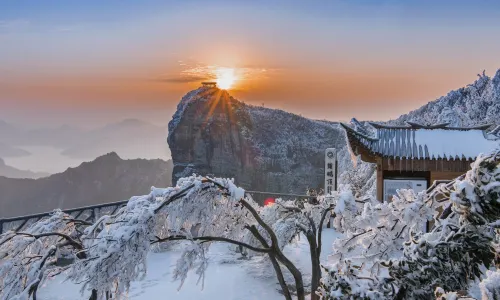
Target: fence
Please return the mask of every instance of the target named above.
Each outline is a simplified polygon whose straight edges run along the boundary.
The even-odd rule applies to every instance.
[[[120,201],[118,202],[112,202],[98,205],[62,210],[66,213],[72,216],[72,218],[90,222],[94,222],[103,215],[108,214],[113,214],[120,208],[126,205],[127,201]],[[20,231],[43,218],[49,216],[51,212],[42,213],[16,217],[0,219],[0,234],[9,230]]]
[[[108,214],[113,214],[120,208],[127,204],[128,200],[123,201],[113,202],[98,205],[62,210],[72,216],[72,218],[90,222],[94,222],[102,216]],[[9,230],[20,231],[43,218],[49,216],[51,212],[8,218],[0,219],[0,234]],[[255,198],[266,196],[274,197],[279,196],[285,198],[316,198],[316,196],[280,193],[256,191],[245,191]],[[447,183],[450,181],[435,181],[433,185],[427,190],[427,193],[431,193],[438,185]]]
[[[91,206],[62,210],[64,212],[70,215],[73,219],[84,220],[82,221],[94,222],[102,216],[108,214],[113,214],[120,208],[126,205],[128,201],[124,201],[114,202]],[[0,234],[10,230],[21,231],[30,225],[51,214],[50,212],[36,214],[16,217],[0,219]],[[249,195],[272,196],[280,196],[294,198],[314,198],[313,196],[289,194],[267,192],[251,191],[246,191]]]

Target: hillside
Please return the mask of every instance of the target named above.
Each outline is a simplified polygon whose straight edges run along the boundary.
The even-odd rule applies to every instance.
[[[168,140],[174,165],[173,180],[194,173],[236,178],[237,184],[249,189],[272,192],[305,193],[307,188],[318,188],[323,186],[324,174],[324,152],[326,148],[335,147],[341,149],[340,158],[340,170],[351,167],[346,165],[349,161],[345,148],[345,135],[336,122],[316,121],[283,111],[247,105],[231,97],[227,91],[202,87],[187,94],[181,101],[170,123]]]
[[[484,74],[478,74],[478,79],[473,83],[459,89],[451,91],[445,96],[443,96],[415,110],[403,115],[397,119],[389,122],[395,124],[404,124],[405,121],[409,121],[434,124],[439,123],[450,123],[451,126],[469,126],[488,123],[499,124],[500,110],[500,68],[492,78]]]
[[[136,195],[149,193],[151,186],[170,186],[171,182],[172,165],[171,161],[138,159],[128,160],[121,159],[116,153],[112,152],[102,156],[90,162],[86,162],[75,168],[69,168],[64,172],[38,179],[17,179],[0,177],[0,217],[6,217],[24,215],[48,211],[58,208],[71,208],[124,200]]]

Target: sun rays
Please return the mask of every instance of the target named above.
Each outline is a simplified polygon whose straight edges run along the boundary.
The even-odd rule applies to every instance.
[[[219,88],[222,89],[226,90],[231,88],[237,79],[235,75],[235,70],[232,68],[220,68],[216,70],[216,81]]]

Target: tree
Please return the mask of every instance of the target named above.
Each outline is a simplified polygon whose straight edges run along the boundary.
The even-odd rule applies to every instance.
[[[68,279],[82,284],[82,292],[91,290],[91,299],[106,298],[126,292],[133,280],[140,279],[147,271],[146,258],[152,244],[183,240],[191,244],[185,249],[174,270],[174,277],[182,283],[193,268],[202,281],[207,265],[205,254],[213,242],[224,242],[240,247],[246,255],[268,255],[286,299],[292,299],[292,294],[283,274],[284,269],[292,274],[298,299],[306,299],[302,273],[283,253],[283,247],[300,233],[304,234],[310,244],[312,268],[312,299],[318,298],[314,293],[319,283],[320,276],[319,259],[321,247],[321,228],[334,207],[334,202],[341,198],[345,201],[349,197],[320,197],[318,205],[313,205],[305,202],[278,200],[274,206],[259,207],[251,198],[245,197],[244,190],[235,186],[232,180],[193,176],[179,180],[176,187],[162,189],[152,188],[151,194],[131,198],[126,206],[113,215],[105,215],[92,224],[80,222],[59,211],[54,212],[49,218],[36,223],[23,232],[8,232],[0,236],[0,253],[5,253],[0,264],[0,298],[5,299],[21,299],[36,298],[36,288],[41,281],[51,274],[60,272],[63,267],[56,267],[55,254],[63,247],[75,259],[74,263],[63,268],[68,271]],[[12,277],[11,266],[18,266],[16,276]],[[25,278],[22,282],[15,278]],[[11,249],[26,249],[16,251]]]
[[[24,232],[16,232],[10,231],[0,235],[0,296],[4,299],[27,299],[31,297],[36,300],[36,292],[39,286],[44,280],[48,276],[56,274],[65,268],[58,266],[55,257],[58,249],[70,248],[74,250],[75,257],[84,258],[85,254],[79,251],[83,250],[82,242],[76,236],[77,225],[82,222],[71,218],[57,209],[50,217],[37,222],[28,227]]]
[[[229,179],[194,176],[180,179],[177,186],[164,189],[153,188],[148,195],[131,198],[126,206],[113,215],[104,216],[92,224],[73,219],[59,210],[49,217],[35,223],[22,232],[6,232],[0,236],[0,299],[35,299],[38,286],[48,277],[66,270],[69,280],[82,284],[82,291],[91,291],[91,299],[115,297],[127,291],[131,282],[141,278],[147,270],[146,257],[152,245],[174,241],[185,241],[189,243],[175,266],[174,277],[183,283],[189,271],[195,270],[202,282],[208,265],[205,255],[213,242],[222,242],[237,246],[244,255],[266,255],[274,269],[285,298],[292,299],[292,293],[284,274],[291,273],[298,300],[305,299],[306,291],[302,272],[283,254],[283,248],[299,234],[303,234],[309,243],[311,264],[311,299],[428,299],[432,297],[450,297],[462,290],[466,290],[473,280],[482,279],[482,292],[488,297],[498,297],[498,274],[489,272],[485,280],[482,268],[498,268],[499,239],[497,231],[500,226],[500,155],[493,153],[478,158],[468,173],[428,195],[402,189],[391,203],[362,203],[349,191],[335,193],[327,196],[319,196],[315,204],[299,200],[293,201],[277,199],[275,205],[260,207]],[[335,264],[321,267],[320,262],[323,224],[331,215],[340,220],[345,236],[334,243],[334,257],[339,258]],[[63,252],[75,262],[65,267],[58,263],[57,254]],[[428,233],[422,225],[433,217],[434,226]],[[357,206],[362,204],[364,208],[359,215]],[[443,207],[442,212],[437,212],[436,207]]]
[[[327,299],[429,299],[435,296],[450,299],[459,295],[459,291],[466,290],[473,281],[483,276],[482,268],[498,268],[499,253],[497,228],[500,227],[500,156],[496,152],[479,156],[465,176],[461,176],[452,182],[437,189],[429,195],[420,194],[416,195],[410,191],[399,191],[398,195],[392,203],[378,205],[374,208],[367,203],[363,212],[357,219],[356,225],[359,229],[347,235],[345,239],[338,241],[334,247],[337,253],[342,254],[345,260],[332,266],[327,267],[322,279],[319,294]],[[483,295],[495,295],[498,289],[497,275],[490,272],[488,275],[495,279],[483,281]],[[432,212],[431,208],[442,205],[446,207],[441,213],[435,215],[432,231],[425,233],[421,226]],[[375,265],[386,268],[385,275],[372,271]],[[374,247],[380,248],[374,251],[368,252]],[[400,230],[395,230],[396,226],[402,226]],[[436,203],[435,199],[440,199],[441,203]]]

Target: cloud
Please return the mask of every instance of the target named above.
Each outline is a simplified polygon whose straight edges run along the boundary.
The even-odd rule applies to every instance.
[[[258,78],[267,78],[279,70],[279,68],[273,68],[257,65],[247,65],[232,67],[201,63],[190,59],[186,60],[178,60],[177,63],[181,70],[176,74],[171,73],[162,75],[154,79],[153,81],[169,83],[191,83],[204,81],[215,80],[220,70],[227,68],[234,69],[234,72],[238,80],[246,80]]]
[[[167,76],[161,76],[157,78],[153,80],[159,82],[176,83],[189,83],[196,82],[213,79],[213,78],[207,76],[197,75],[193,75],[179,74],[181,75]]]

